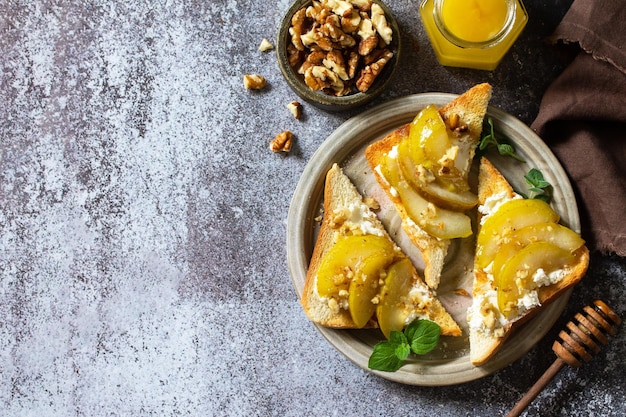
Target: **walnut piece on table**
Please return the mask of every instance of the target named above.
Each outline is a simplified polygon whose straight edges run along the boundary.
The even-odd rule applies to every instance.
[[[266,52],[274,49],[274,46],[268,39],[264,38],[263,38],[260,44],[258,49],[262,52]]]
[[[287,107],[295,119],[300,119],[302,114],[302,105],[297,101],[293,101],[288,104],[287,103]]]
[[[291,150],[293,138],[293,134],[290,130],[286,130],[275,136],[275,137],[270,143],[269,147],[274,153],[283,152],[287,153]]]
[[[258,90],[263,89],[266,85],[266,80],[263,76],[256,74],[245,74],[243,77],[244,88],[249,89],[254,89]]]

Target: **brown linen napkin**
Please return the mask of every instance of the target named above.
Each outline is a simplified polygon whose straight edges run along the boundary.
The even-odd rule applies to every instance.
[[[582,234],[590,249],[626,257],[626,0],[576,0],[553,35],[553,41],[577,42],[583,50],[553,83],[543,97],[538,116],[531,126],[544,140],[557,156],[569,175],[577,195],[581,216]]]

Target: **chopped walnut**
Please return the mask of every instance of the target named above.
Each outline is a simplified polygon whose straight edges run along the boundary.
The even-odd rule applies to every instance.
[[[263,76],[256,74],[247,74],[242,77],[245,89],[258,89],[256,90],[263,89],[266,85],[266,80]]]
[[[324,3],[331,7],[332,12],[339,16],[350,16],[353,10],[353,5],[349,1],[341,0],[328,0]]]
[[[459,137],[464,136],[462,135],[469,131],[469,127],[468,126],[464,124],[461,124],[459,125],[453,129],[453,132],[454,136]]]
[[[298,73],[304,75],[306,72],[306,70],[313,66],[317,66],[322,65],[325,58],[327,54],[325,51],[320,50],[318,51],[314,51],[309,54],[298,70]]]
[[[296,119],[300,119],[300,118],[302,114],[302,107],[300,103],[296,101],[291,101],[287,106],[287,107],[294,117]]]
[[[388,23],[383,10],[381,6],[377,3],[373,3],[371,7],[371,17],[372,23],[376,29],[378,33],[387,45],[391,44],[393,34],[392,30]]]
[[[297,49],[293,44],[289,43],[287,46],[287,57],[290,67],[294,68],[298,67],[305,58],[304,52]]]
[[[344,84],[337,74],[323,66],[313,66],[305,71],[305,82],[308,87],[315,91],[330,89],[335,92],[341,92],[344,88]]]
[[[485,327],[492,329],[495,327],[496,320],[495,317],[495,313],[492,309],[488,309],[481,313],[485,314],[484,315],[483,320]]]
[[[351,16],[346,16],[341,18],[341,27],[344,32],[348,33],[352,33],[358,30],[359,24],[360,26],[361,16],[357,10],[353,10]]]
[[[379,40],[377,35],[373,34],[361,40],[358,47],[358,53],[363,56],[367,56],[378,46]]]
[[[357,72],[359,61],[359,56],[357,52],[353,51],[349,53],[348,64],[348,75],[351,80],[355,77]]]
[[[348,214],[346,210],[338,209],[337,209],[332,212],[330,217],[329,218],[329,222],[328,224],[330,228],[335,229],[341,227],[347,218]]]
[[[318,21],[319,18],[324,8],[320,2],[318,1],[312,1],[312,4],[306,8],[305,14],[307,18],[314,19],[312,20]]]
[[[290,65],[296,72],[304,77],[305,84],[314,91],[321,91],[330,95],[340,96],[368,90],[374,82],[385,64],[394,56],[388,45],[392,42],[393,33],[383,9],[371,0],[312,0],[310,4],[298,10],[291,19],[291,25],[289,32],[292,40],[288,44],[288,57]]]
[[[328,15],[320,15],[321,21],[317,22],[321,24],[321,29],[325,35],[330,36],[329,32],[333,27],[340,28],[341,26],[341,16],[331,13],[326,14]]]
[[[372,2],[372,0],[351,0],[352,5],[357,7],[360,11],[367,12],[371,10]]]
[[[323,33],[319,28],[313,28],[308,32],[299,37],[305,47],[311,48],[316,45],[320,48],[325,51],[331,51],[334,47],[332,39],[328,36]]]
[[[293,133],[287,130],[278,134],[270,143],[270,148],[274,153],[280,152],[284,152],[288,153],[291,149],[293,137]]]
[[[371,36],[376,35],[376,31],[370,18],[365,13],[359,26],[357,33],[361,39],[365,39]]]
[[[380,59],[373,63],[367,66],[362,70],[358,80],[356,84],[359,91],[366,92],[372,85],[374,81],[383,69],[387,62],[393,57],[393,53],[389,51],[380,58]]]
[[[331,298],[328,299],[327,304],[330,310],[335,314],[336,314],[340,311],[340,307],[336,299],[335,299],[331,297]]]
[[[306,14],[306,9],[301,9],[296,12],[292,18],[291,22],[292,26],[290,27],[289,31],[291,35],[292,44],[299,50],[303,51],[305,49],[301,36],[303,33],[303,28],[305,20]]]
[[[355,39],[351,36],[345,33],[341,27],[340,23],[333,22],[327,20],[327,21],[322,28],[323,33],[334,43],[338,44],[342,49],[350,48],[356,44]]]
[[[389,50],[387,49],[379,49],[377,48],[368,55],[363,57],[362,61],[365,66],[370,65],[375,62],[382,58],[383,56],[389,52]]]
[[[448,148],[446,152],[440,159],[438,162],[438,164],[444,167],[448,167],[450,168],[454,167],[456,159],[457,159],[459,151],[459,147],[457,146],[453,146],[449,148]]]
[[[422,164],[418,164],[416,167],[417,176],[422,180],[427,183],[435,182],[436,178],[433,172]]]
[[[259,51],[264,52],[274,49],[274,45],[268,40],[269,39],[263,38],[260,45],[259,46]]]
[[[323,65],[334,72],[344,81],[346,81],[350,79],[349,75],[347,71],[343,56],[340,51],[334,50],[327,53],[326,57],[323,61]]]
[[[452,130],[453,130],[458,127],[459,123],[460,117],[457,113],[452,113],[447,119],[448,123],[448,127]]]
[[[352,272],[349,268],[350,267],[345,267],[343,273],[334,275],[333,278],[333,283],[338,286],[340,286],[349,282],[350,278],[351,278]],[[340,295],[341,297],[341,294],[337,294]]]

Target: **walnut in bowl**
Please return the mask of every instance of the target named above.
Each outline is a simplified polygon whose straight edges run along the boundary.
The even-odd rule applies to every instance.
[[[321,108],[333,111],[350,109],[367,103],[382,93],[391,79],[399,59],[401,42],[397,22],[385,4],[378,0],[297,0],[292,5],[282,21],[277,40],[277,52],[280,69],[289,85],[301,98]]]

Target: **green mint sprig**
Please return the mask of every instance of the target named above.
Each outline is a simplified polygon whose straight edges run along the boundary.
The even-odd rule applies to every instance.
[[[404,362],[411,352],[422,355],[431,351],[438,345],[440,333],[440,326],[431,321],[418,319],[408,325],[403,332],[395,331],[391,331],[389,340],[380,342],[375,345],[368,362],[368,368],[376,370],[394,372],[401,368]]]
[[[521,162],[525,163],[526,161],[518,155],[516,153],[515,148],[511,144],[505,143],[500,143],[496,137],[492,117],[487,117],[488,130],[487,134],[482,136],[478,146],[480,151],[484,151],[490,147],[496,147],[499,153],[504,156],[509,156]],[[484,131],[487,126],[484,126],[483,131]]]
[[[546,181],[541,171],[533,167],[524,177],[526,181],[526,183],[530,186],[528,195],[520,193],[524,198],[533,199],[539,199],[544,201],[549,202],[551,198],[551,191],[552,185],[547,181]]]

